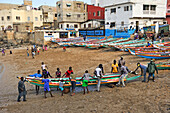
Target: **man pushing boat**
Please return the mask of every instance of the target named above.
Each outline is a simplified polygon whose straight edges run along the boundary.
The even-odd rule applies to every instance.
[[[146,73],[147,67],[139,63],[137,63],[137,67],[133,73],[137,73],[136,72],[140,67],[141,69],[141,75],[144,76],[144,80],[141,82],[146,82]]]

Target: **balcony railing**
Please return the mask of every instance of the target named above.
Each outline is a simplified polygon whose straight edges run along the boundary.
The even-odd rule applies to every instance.
[[[156,14],[156,11],[150,11],[152,10],[148,11],[150,10],[145,10],[144,9],[143,14],[149,14],[153,15]]]

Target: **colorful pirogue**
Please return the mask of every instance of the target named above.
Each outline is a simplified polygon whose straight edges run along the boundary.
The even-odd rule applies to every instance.
[[[129,52],[133,55],[136,55],[140,57],[152,59],[169,59],[170,57],[170,53],[168,52],[159,53],[155,52],[153,53],[139,52],[141,53],[133,51],[129,49],[128,48]]]
[[[107,74],[103,76],[101,80],[101,84],[105,84],[116,83],[119,81],[120,75],[121,74]],[[62,79],[65,81],[64,87],[71,87],[71,81],[70,83],[69,78],[52,78],[48,78],[52,81],[49,83],[50,87],[59,87],[59,83],[61,80]],[[43,87],[44,85],[44,83],[42,83],[42,79],[44,78],[39,78],[31,77],[27,76],[26,79],[28,82],[34,85],[37,85]],[[95,77],[91,78],[90,79],[88,85],[90,86],[98,84],[97,83],[97,78]],[[82,86],[82,80],[81,78],[83,77],[76,77],[76,87]],[[138,75],[135,75],[137,76],[130,77],[125,79],[125,81],[134,80],[142,76]]]
[[[170,70],[170,62],[159,62],[161,63],[157,63],[156,65],[159,70]]]

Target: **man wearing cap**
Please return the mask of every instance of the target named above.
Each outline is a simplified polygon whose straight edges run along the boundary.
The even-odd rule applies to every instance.
[[[155,82],[155,79],[154,74],[156,70],[157,74],[158,74],[158,70],[153,60],[152,59],[148,65],[147,70],[147,72],[149,73],[148,80],[149,83],[150,76],[153,76],[153,82]]]
[[[140,67],[141,69],[141,75],[144,76],[144,80],[141,82],[146,82],[146,73],[147,67],[143,65],[141,65],[138,61],[137,66],[137,67],[133,73],[137,73],[136,72]]]

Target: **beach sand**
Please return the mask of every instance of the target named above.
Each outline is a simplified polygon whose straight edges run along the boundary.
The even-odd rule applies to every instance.
[[[52,92],[55,97],[51,98],[49,94],[47,94],[48,99],[44,99],[43,94],[43,88],[40,89],[40,94],[36,96],[35,90],[35,86],[28,83],[25,83],[27,91],[27,101],[18,103],[16,100],[18,95],[18,91],[17,86],[19,80],[15,77],[20,76],[24,76],[36,73],[38,69],[41,69],[41,62],[45,62],[49,69],[48,69],[52,76],[55,76],[55,72],[57,67],[61,68],[62,76],[69,66],[72,66],[74,73],[78,76],[82,76],[87,69],[92,74],[94,70],[100,63],[104,65],[104,72],[110,73],[112,63],[114,59],[119,60],[121,55],[123,56],[129,69],[133,71],[136,67],[136,63],[139,62],[146,65],[149,63],[149,59],[142,58],[131,55],[127,52],[112,51],[109,49],[92,50],[85,48],[67,48],[67,52],[63,52],[61,47],[56,49],[48,49],[48,51],[42,52],[33,59],[26,56],[26,49],[14,49],[12,55],[8,55],[8,50],[6,56],[0,56],[0,63],[4,65],[5,72],[4,73],[0,80],[0,113],[36,113],[40,112],[53,113],[80,113],[78,112],[87,113],[91,112],[94,113],[131,113],[150,113],[152,112],[161,113],[159,112],[166,113],[170,112],[170,81],[169,83],[170,75],[170,71],[167,70],[163,71],[159,71],[158,76],[156,73],[156,82],[142,83],[141,79],[128,83],[125,88],[119,87],[110,88],[105,86],[101,86],[101,92],[89,92],[91,93],[83,96],[83,92],[79,92],[74,96],[70,96],[69,94],[65,94],[61,98],[61,92],[56,90],[55,88],[52,88]],[[163,61],[168,61],[166,60],[160,60],[156,62]]]

